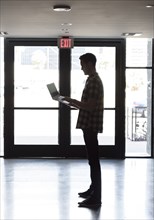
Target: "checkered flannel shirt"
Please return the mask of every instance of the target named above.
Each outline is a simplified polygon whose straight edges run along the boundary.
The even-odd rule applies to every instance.
[[[90,128],[99,133],[102,133],[103,131],[103,105],[104,93],[102,81],[97,73],[94,73],[96,74],[88,77],[82,94],[81,101],[85,102],[89,100],[87,99],[95,99],[97,103],[95,109],[91,112],[86,110],[80,109],[79,112],[76,128],[84,129],[86,128]]]

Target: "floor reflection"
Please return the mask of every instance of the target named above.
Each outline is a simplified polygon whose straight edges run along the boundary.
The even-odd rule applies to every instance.
[[[114,160],[101,160],[102,176],[102,206],[98,208],[88,208],[78,207],[78,202],[83,200],[78,196],[78,192],[85,190],[89,184],[89,168],[86,160],[44,159],[27,159],[12,159],[6,160],[0,159],[1,171],[1,206],[0,204],[1,211],[0,216],[2,220],[75,220],[107,220],[112,219],[116,220],[123,219],[136,220],[145,219],[149,220],[154,219],[154,159],[136,159]]]

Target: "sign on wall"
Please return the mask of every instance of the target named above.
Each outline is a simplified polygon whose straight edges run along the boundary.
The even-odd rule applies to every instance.
[[[74,44],[73,38],[65,37],[61,37],[63,38],[59,38],[58,41],[58,47],[61,49],[68,49],[73,48]]]

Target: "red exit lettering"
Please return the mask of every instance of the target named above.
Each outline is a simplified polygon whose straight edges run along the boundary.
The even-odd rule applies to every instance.
[[[68,38],[61,38],[60,41],[60,48],[71,48],[72,46],[72,39]]]

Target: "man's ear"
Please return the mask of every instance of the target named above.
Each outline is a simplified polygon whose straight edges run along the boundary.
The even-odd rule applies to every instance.
[[[89,68],[93,68],[93,64],[90,62],[88,62],[88,66]]]

